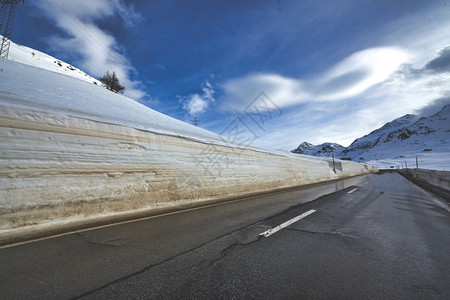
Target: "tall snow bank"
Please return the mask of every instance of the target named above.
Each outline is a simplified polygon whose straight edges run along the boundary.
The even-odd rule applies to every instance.
[[[55,231],[120,218],[194,206],[214,201],[356,175],[376,171],[373,167],[339,160],[334,166],[329,159],[317,159],[301,155],[274,153],[257,149],[237,147],[215,134],[161,114],[125,97],[113,93],[86,81],[10,61],[0,60],[0,243],[28,237],[32,234]]]

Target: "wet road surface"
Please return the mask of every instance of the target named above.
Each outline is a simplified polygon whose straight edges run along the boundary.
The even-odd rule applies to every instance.
[[[92,230],[7,248],[0,249],[0,288],[3,299],[112,299],[300,299],[304,298],[367,299],[450,299],[450,221],[448,209],[439,199],[419,188],[396,173],[385,173],[380,175],[369,175],[238,201]]]

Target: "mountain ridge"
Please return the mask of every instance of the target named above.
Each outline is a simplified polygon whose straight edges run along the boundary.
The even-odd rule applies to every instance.
[[[416,155],[423,152],[429,152],[433,151],[444,152],[450,152],[450,104],[446,104],[437,112],[429,116],[420,116],[412,114],[407,114],[395,119],[372,131],[368,134],[356,139],[347,147],[335,147],[332,149],[327,146],[335,143],[325,143],[318,145],[313,145],[307,142],[303,142],[295,149],[290,152],[294,153],[305,154],[316,156],[334,156],[338,158],[360,162],[392,158],[400,158],[409,155]],[[320,151],[325,147],[328,151]]]

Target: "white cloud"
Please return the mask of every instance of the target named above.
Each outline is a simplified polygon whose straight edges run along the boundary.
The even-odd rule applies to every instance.
[[[265,92],[279,107],[283,107],[299,103],[306,101],[310,96],[304,87],[304,83],[300,80],[289,78],[276,74],[255,74],[244,77],[230,80],[224,83],[222,87],[224,91],[224,106],[232,110],[240,111],[250,103],[256,96],[262,92]]]
[[[327,101],[336,101],[355,96],[362,93],[371,87],[384,81],[402,64],[406,62],[408,57],[407,52],[401,49],[392,47],[381,47],[359,51],[348,57],[314,80],[305,80],[286,77],[276,74],[255,74],[227,81],[223,85],[225,103],[223,107],[235,110],[241,110],[261,92],[265,92],[280,108],[308,102]]]
[[[315,82],[310,82],[313,87],[313,93],[318,100],[340,100],[358,95],[375,85],[386,80],[401,65],[407,61],[408,56],[407,52],[401,49],[392,47],[382,47],[380,48],[372,48],[357,52],[340,62]]]
[[[204,100],[201,96],[197,94],[195,94],[188,96],[183,102],[183,109],[187,111],[191,115],[196,115],[202,113],[206,110],[208,106],[208,102]]]
[[[126,27],[131,27],[142,21],[142,16],[137,13],[132,6],[126,6],[122,1],[118,0],[109,1],[107,0],[80,0],[76,1],[66,0],[42,0],[34,4],[44,11],[49,17],[53,19],[58,27],[63,30],[66,36],[54,36],[49,39],[51,47],[56,51],[71,57],[77,57],[77,66],[93,76],[100,77],[107,71],[115,71],[122,85],[126,88],[125,95],[135,99],[139,99],[148,96],[143,90],[141,82],[133,80],[132,78],[136,71],[123,53],[123,50],[112,35],[99,28],[96,22],[104,18],[119,15]]]
[[[215,102],[214,95],[215,92],[211,85],[207,80],[205,82],[202,88],[203,93],[201,95],[196,93],[197,94],[193,94],[183,97],[179,96],[179,101],[182,105],[182,108],[188,112],[191,116],[195,116],[204,113],[208,109],[211,104]]]

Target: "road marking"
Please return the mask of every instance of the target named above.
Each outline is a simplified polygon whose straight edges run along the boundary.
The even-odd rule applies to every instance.
[[[271,235],[288,226],[294,223],[311,214],[317,211],[315,210],[310,210],[300,215],[281,224],[264,232],[259,235],[261,235],[265,237],[269,237]]]
[[[348,192],[350,194],[357,190],[357,188],[354,188],[354,189]]]

